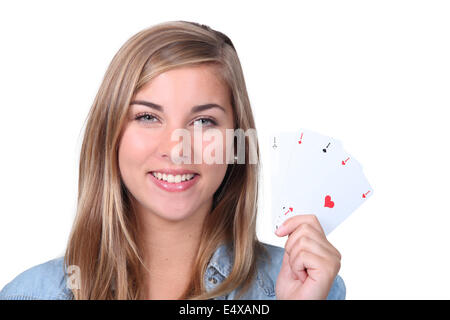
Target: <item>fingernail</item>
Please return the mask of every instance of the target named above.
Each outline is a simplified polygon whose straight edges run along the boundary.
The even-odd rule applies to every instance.
[[[283,226],[279,226],[281,227],[278,227],[275,233],[276,233],[276,235],[280,236],[282,234],[284,230],[282,229],[284,229]]]

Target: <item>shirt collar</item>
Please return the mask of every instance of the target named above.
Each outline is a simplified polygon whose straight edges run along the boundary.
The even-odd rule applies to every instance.
[[[234,257],[233,252],[229,243],[222,243],[216,250],[211,258],[207,268],[211,267],[218,271],[225,279],[230,274],[233,266]],[[274,282],[266,271],[263,266],[271,263],[268,261],[261,261],[258,259],[258,265],[256,277],[256,281],[258,285],[263,291],[267,296],[273,296],[275,293],[275,286]]]
[[[234,259],[232,251],[230,245],[226,243],[223,243],[217,248],[209,262],[208,267],[212,267],[218,271],[225,279],[231,272]]]

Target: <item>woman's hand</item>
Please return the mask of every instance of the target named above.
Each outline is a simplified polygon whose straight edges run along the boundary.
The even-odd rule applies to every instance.
[[[293,299],[297,300],[310,299],[326,299],[336,276],[340,268],[341,254],[328,241],[318,220],[315,215],[299,215],[290,218],[284,222],[282,226],[277,229],[276,234],[281,237],[288,234],[288,239],[285,245],[285,251],[281,268],[276,284],[276,299]]]

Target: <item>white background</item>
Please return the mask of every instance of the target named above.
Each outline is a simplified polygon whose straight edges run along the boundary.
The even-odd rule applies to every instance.
[[[343,256],[340,274],[347,285],[347,299],[449,299],[450,273],[449,126],[450,90],[450,4],[445,1],[270,1],[213,1],[82,1],[72,2],[50,1],[11,1],[0,4],[0,151],[0,288],[25,269],[63,254],[75,212],[79,153],[83,124],[106,69],[113,56],[125,41],[140,30],[160,22],[179,19],[200,22],[225,33],[232,39],[242,63],[258,129],[262,131],[274,127],[292,129],[304,127],[341,140],[345,149],[357,158],[374,190],[374,195],[327,237]],[[258,224],[258,234],[262,241],[282,245],[284,241],[271,234],[270,213],[267,209],[267,197],[263,197]],[[263,158],[264,178],[268,163]]]

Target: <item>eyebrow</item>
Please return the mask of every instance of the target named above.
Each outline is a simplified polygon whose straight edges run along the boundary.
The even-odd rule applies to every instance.
[[[225,108],[217,104],[213,103],[210,103],[201,105],[194,106],[191,110],[191,114],[196,113],[213,108],[217,108],[221,109],[224,113],[226,113]],[[148,101],[139,100],[135,100],[130,103],[130,105],[137,104],[146,106],[154,109],[161,112],[164,112],[162,106]]]

